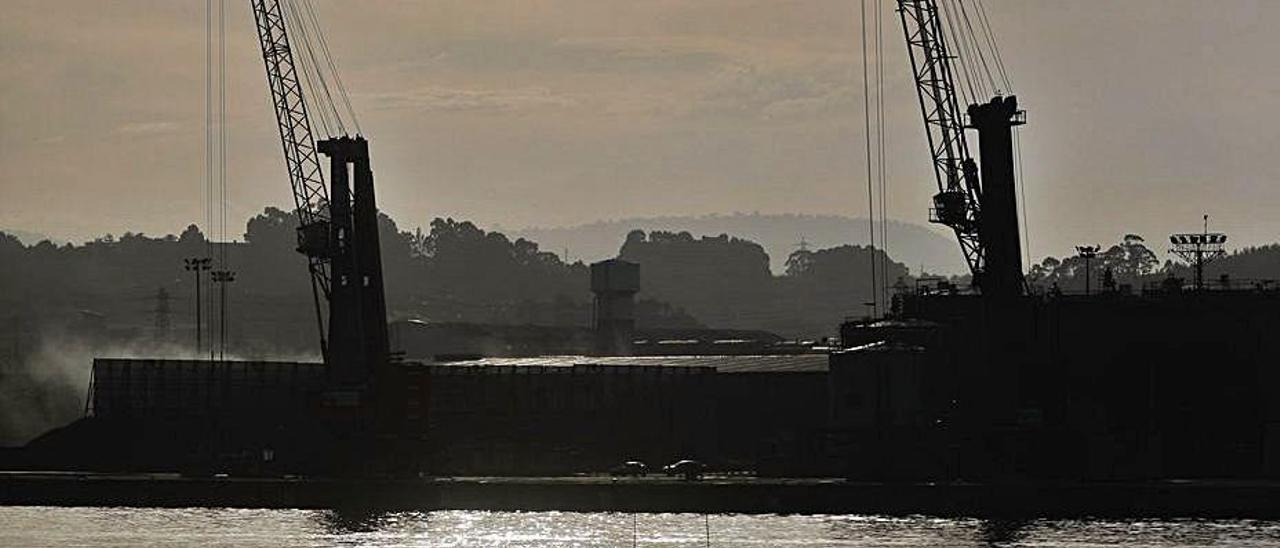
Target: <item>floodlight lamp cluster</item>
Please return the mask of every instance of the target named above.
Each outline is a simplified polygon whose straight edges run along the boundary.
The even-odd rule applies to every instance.
[[[1182,234],[1174,234],[1170,236],[1170,242],[1176,246],[1222,245],[1226,243],[1227,238],[1226,234],[1220,233],[1186,233]]]
[[[209,258],[193,257],[184,259],[184,266],[186,271],[208,271],[211,267],[211,259]]]
[[[1101,249],[1101,246],[1095,245],[1093,246],[1076,246],[1076,249],[1080,256],[1086,258],[1092,258],[1096,256]]]

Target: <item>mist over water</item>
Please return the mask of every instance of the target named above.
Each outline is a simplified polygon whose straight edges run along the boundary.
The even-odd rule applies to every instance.
[[[1272,546],[1280,541],[1280,523],[1242,520],[1216,521],[1191,520],[1119,521],[1042,520],[1014,522],[960,519],[842,515],[790,516],[536,512],[488,512],[462,511],[377,513],[295,510],[69,508],[0,507],[0,545],[34,547],[71,545],[93,547],[169,545],[186,546],[310,547],[314,546],[517,547],[603,547],[626,546],[671,547],[719,546],[768,547],[865,547],[878,546],[929,547],[1060,547],[1139,546],[1153,548],[1201,546]]]

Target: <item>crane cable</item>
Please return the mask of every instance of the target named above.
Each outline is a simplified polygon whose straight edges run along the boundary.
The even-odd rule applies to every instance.
[[[966,102],[971,104],[979,101],[989,94],[990,89],[985,86],[991,81],[989,74],[983,74],[983,65],[976,60],[980,57],[977,51],[978,44],[973,40],[971,33],[966,31],[961,12],[963,7],[958,0],[943,0],[943,6],[949,6],[949,14],[946,19],[951,36],[951,42],[957,46],[952,50],[956,55],[956,61],[968,77],[969,93]]]
[[[881,291],[882,301],[888,310],[890,301],[888,271],[889,262],[887,238],[886,183],[884,120],[884,70],[883,47],[883,26],[882,3],[877,1],[875,9],[876,35],[875,40],[876,86],[876,119],[877,155],[879,198],[880,236],[880,252]]]
[[[863,77],[864,113],[864,138],[866,157],[866,171],[870,251],[871,290],[872,300],[870,304],[872,308],[871,316],[873,320],[879,315],[879,288],[877,276],[876,241],[876,230],[872,154],[870,99],[870,90],[868,69],[867,26],[867,17],[866,0],[861,0],[861,46]]]
[[[226,0],[219,0],[219,103],[218,137],[219,141],[219,173],[220,207],[219,262],[222,273],[219,282],[220,310],[219,359],[224,359],[228,343],[228,328],[230,321],[228,310],[227,285],[231,280],[230,276],[231,268],[228,251],[228,216],[227,153],[227,81],[226,58]]]
[[[965,103],[975,103],[989,96],[1010,93],[1013,87],[982,0],[940,0],[938,4],[941,12],[940,17],[944,22],[943,31],[959,70],[962,86],[958,86]]]
[[[285,12],[286,22],[294,39],[295,49],[298,53],[299,69],[316,108],[309,109],[327,136],[349,135],[348,123],[357,135],[362,132],[348,93],[341,79],[336,61],[329,48],[315,7],[310,0],[280,0]]]
[[[317,118],[325,135],[331,137],[338,133],[346,133],[340,116],[335,107],[329,87],[320,68],[311,40],[307,22],[294,0],[282,0],[286,24],[290,29],[299,70],[302,74],[306,89],[313,91],[310,98],[313,107],[307,112]]]
[[[974,29],[968,11],[965,7],[964,0],[956,0],[964,27],[967,32],[966,37],[971,45],[971,52],[975,54],[982,71],[981,75],[985,77],[986,83],[990,85],[988,89],[989,95],[999,91],[1000,87],[993,75],[987,60],[987,55],[984,54],[982,45],[978,40],[977,34]]]
[[[327,39],[311,0],[302,0],[306,7],[308,15],[319,41],[323,57],[326,61],[336,86],[339,96],[342,100],[346,111],[358,135],[362,132],[348,93],[341,78],[341,74],[327,44]]]
[[[214,249],[212,241],[216,231],[214,224],[214,209],[213,205],[215,173],[214,120],[214,28],[213,0],[206,0],[205,43],[205,116],[204,185],[202,197],[205,214],[204,225],[205,257],[212,257]],[[209,322],[203,322],[203,316],[208,313],[211,320],[213,315],[208,312],[213,301],[208,291],[203,297],[205,301],[203,311],[197,313],[197,342],[202,339],[203,325],[207,326]],[[197,267],[195,271],[197,287],[203,274]],[[196,356],[198,359],[203,352],[202,344],[197,343]],[[211,353],[213,348],[213,343],[209,342]]]
[[[1027,213],[1026,204],[1027,184],[1023,172],[1023,155],[1020,140],[1020,127],[1016,125],[1013,129],[1014,139],[1014,149],[1017,166],[1017,173],[1018,195],[1020,202],[1022,229],[1022,235],[1023,251],[1026,257],[1024,265],[1024,268],[1030,268],[1032,261],[1029,242],[1030,241],[1029,220]]]
[[[212,263],[205,269],[197,270],[196,275],[220,284],[218,294],[214,294],[214,285],[202,295],[202,310],[197,321],[198,335],[208,334],[208,356],[211,361],[224,358],[228,344],[228,324],[226,282],[231,280],[228,230],[229,208],[227,177],[227,85],[226,62],[226,0],[218,0],[216,13],[213,0],[206,0],[205,41],[205,119],[204,123],[205,139],[202,203],[205,211],[202,234],[205,245],[204,259]],[[203,355],[204,345],[200,344],[196,351],[196,358]]]
[[[214,294],[213,287],[203,295],[204,313],[208,321],[204,323],[209,334],[209,360],[224,358],[227,346],[228,317],[225,281],[220,280],[229,272],[230,262],[227,245],[228,231],[227,140],[226,11],[225,0],[218,0],[216,14],[213,0],[206,0],[205,111],[204,189],[203,196],[205,215],[205,257],[216,260],[209,279],[220,284],[218,295]],[[216,333],[213,321],[216,302],[218,312]],[[204,272],[197,270],[197,275],[204,276]],[[203,349],[197,349],[198,354],[203,354]]]
[[[1005,66],[993,31],[986,13],[985,7],[982,0],[974,0],[976,4],[980,22],[995,61],[996,66],[1004,84],[1006,92],[1011,92],[1013,88],[1011,81]]]
[[[938,29],[944,36],[945,42],[950,45],[949,50],[954,60],[953,66],[958,66],[961,85],[955,86],[960,93],[962,101],[966,104],[971,104],[981,95],[977,81],[967,61],[970,57],[968,50],[968,43],[958,31],[953,21],[956,17],[952,15],[955,10],[944,0],[938,4],[941,12],[938,17],[945,23],[945,27]]]

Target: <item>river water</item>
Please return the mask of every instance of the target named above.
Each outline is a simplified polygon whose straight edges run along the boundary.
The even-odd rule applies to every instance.
[[[371,514],[302,510],[70,508],[0,507],[0,546],[26,548],[76,546],[90,547],[195,546],[206,548],[227,546],[270,547],[399,547],[696,547],[709,545],[725,547],[818,547],[927,546],[950,547],[988,546],[1083,547],[1120,546],[1157,547],[1218,546],[1280,546],[1280,523],[1242,520],[1181,520],[992,522],[974,519],[946,519],[925,517],[732,515],[450,511]]]

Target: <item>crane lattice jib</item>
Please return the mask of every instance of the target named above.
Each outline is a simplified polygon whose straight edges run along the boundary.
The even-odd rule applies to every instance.
[[[323,346],[325,332],[321,310],[321,295],[327,301],[329,293],[328,252],[329,202],[328,191],[324,181],[298,70],[293,57],[281,3],[277,0],[251,0],[279,132],[295,203],[295,209],[299,224],[299,251],[307,256]]]
[[[971,272],[976,276],[983,270],[984,254],[978,238],[978,227],[980,220],[979,196],[980,190],[976,167],[969,153],[964,131],[963,113],[960,109],[953,77],[952,57],[948,52],[937,3],[933,0],[898,0],[898,8],[907,45],[939,194],[935,198],[935,210],[931,220],[947,225],[954,229]]]

